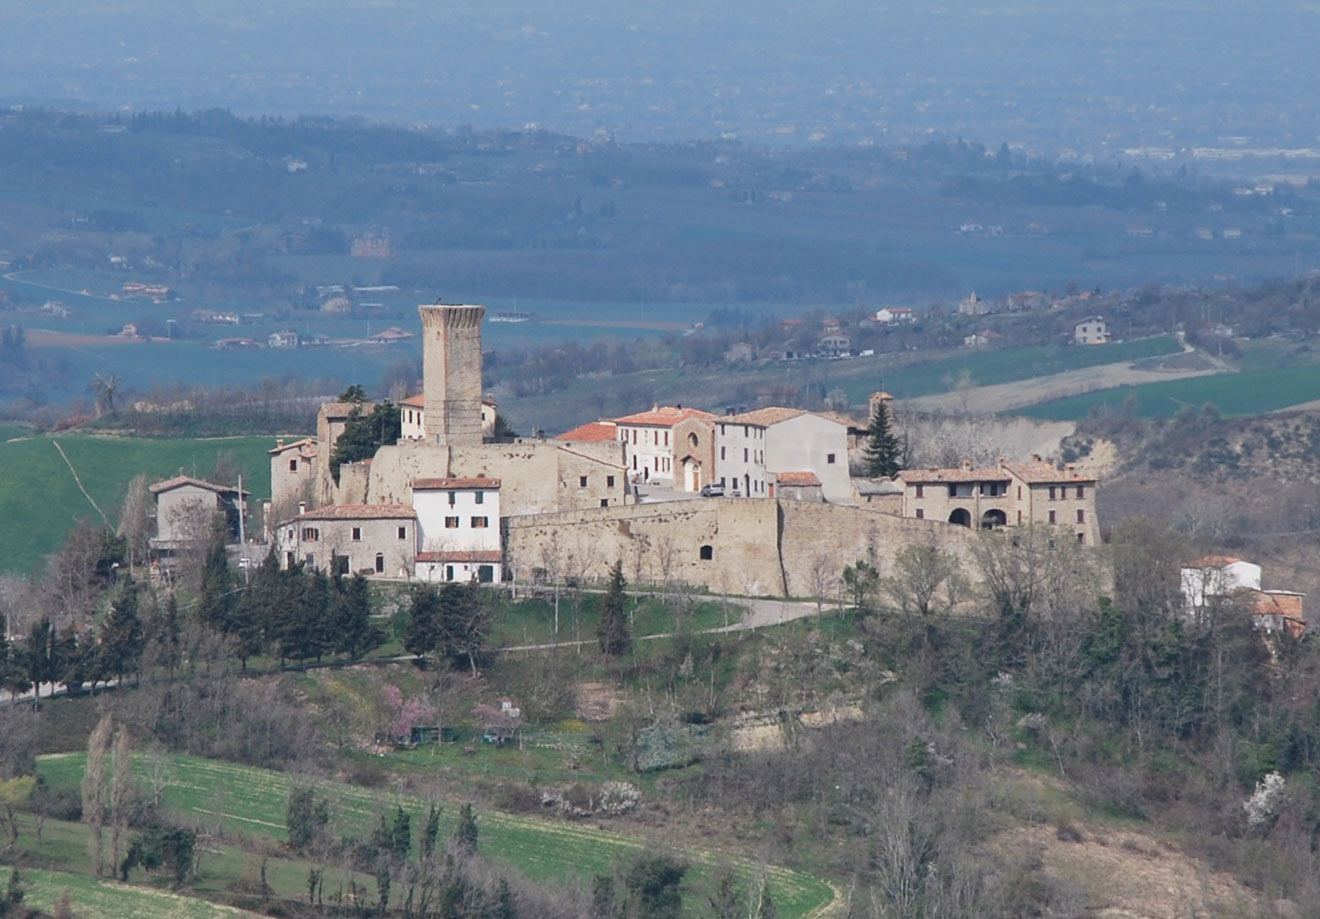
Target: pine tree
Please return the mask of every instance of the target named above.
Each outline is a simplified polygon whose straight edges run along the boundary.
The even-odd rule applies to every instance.
[[[440,622],[440,595],[437,589],[428,585],[419,585],[412,590],[407,626],[404,638],[404,647],[410,653],[417,655],[426,655],[434,652],[439,642]]]
[[[901,469],[901,449],[899,441],[891,429],[891,420],[886,402],[882,400],[877,402],[870,421],[868,439],[863,452],[866,474],[870,477],[891,477]]]
[[[334,651],[347,654],[351,660],[357,660],[366,652],[383,643],[384,635],[370,623],[371,605],[370,596],[366,579],[360,574],[355,574],[350,578],[335,577],[333,595]]]
[[[601,651],[607,655],[616,656],[628,653],[632,643],[625,607],[626,599],[625,589],[626,585],[622,570],[622,560],[617,560],[611,571],[610,585],[604,598],[602,612],[597,631]]]
[[[222,515],[217,514],[213,521],[209,538],[207,553],[204,560],[200,579],[198,605],[199,615],[203,623],[226,634],[232,629],[231,616],[233,603],[232,588],[232,577],[225,548],[228,534],[227,525]]]
[[[145,643],[145,631],[139,612],[140,587],[130,578],[126,578],[119,588],[111,607],[101,634],[99,668],[101,675],[107,677],[112,674],[122,683],[124,675],[138,670]]]
[[[460,809],[452,841],[455,848],[467,854],[473,854],[477,851],[478,835],[478,829],[471,803],[465,803]]]

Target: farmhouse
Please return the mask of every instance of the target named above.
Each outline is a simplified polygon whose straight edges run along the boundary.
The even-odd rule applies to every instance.
[[[228,541],[232,543],[239,541],[245,515],[248,492],[235,487],[217,484],[180,474],[176,477],[153,484],[149,489],[156,499],[156,535],[150,541],[150,546],[157,560],[166,561],[181,550],[205,544],[216,515],[223,515]]]
[[[1104,344],[1109,343],[1110,339],[1106,321],[1101,316],[1092,316],[1077,322],[1074,327],[1074,335],[1073,339],[1075,344],[1084,345]]]
[[[958,467],[902,470],[894,478],[903,485],[902,516],[916,519],[939,520],[969,528],[992,529],[1005,526],[1040,525],[1068,528],[1080,544],[1098,545],[1099,531],[1095,513],[1096,478],[1075,471],[1071,464],[1061,471],[1035,456],[1030,463],[1016,464],[1001,460],[994,467],[974,468],[969,460]]]

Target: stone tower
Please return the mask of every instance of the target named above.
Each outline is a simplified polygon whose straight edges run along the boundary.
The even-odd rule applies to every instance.
[[[423,423],[425,443],[444,445],[481,445],[483,432],[481,415],[482,373],[481,326],[485,311],[484,305],[419,305],[424,337]]]

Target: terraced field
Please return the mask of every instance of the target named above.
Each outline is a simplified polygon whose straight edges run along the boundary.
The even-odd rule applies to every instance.
[[[166,807],[179,812],[206,815],[222,820],[228,835],[285,841],[284,814],[291,779],[283,773],[195,757],[170,757],[169,778],[163,801]],[[532,878],[586,877],[608,870],[617,859],[643,847],[646,841],[640,837],[590,826],[483,810],[478,813],[482,851],[489,857],[504,859]],[[357,786],[326,782],[319,786],[330,801],[338,833],[365,837],[384,808],[397,805],[412,813],[415,826],[424,820],[427,802],[417,796],[387,795]],[[822,915],[835,898],[832,887],[820,879],[789,867],[767,867],[767,879],[781,917],[812,917]],[[55,788],[77,788],[86,762],[84,754],[58,754],[41,758],[38,773]],[[758,868],[752,860],[719,852],[690,849],[684,853],[701,877],[712,869],[726,865],[747,877]],[[458,807],[447,802],[442,813],[441,834],[450,834]],[[146,762],[136,767],[145,771]]]

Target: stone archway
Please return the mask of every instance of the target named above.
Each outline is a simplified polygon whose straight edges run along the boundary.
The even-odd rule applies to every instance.
[[[982,516],[980,525],[982,529],[994,529],[1002,527],[1007,524],[1007,518],[1004,511],[997,509],[989,509]]]
[[[972,524],[970,512],[964,508],[957,508],[949,515],[948,522],[954,524],[970,528]]]

